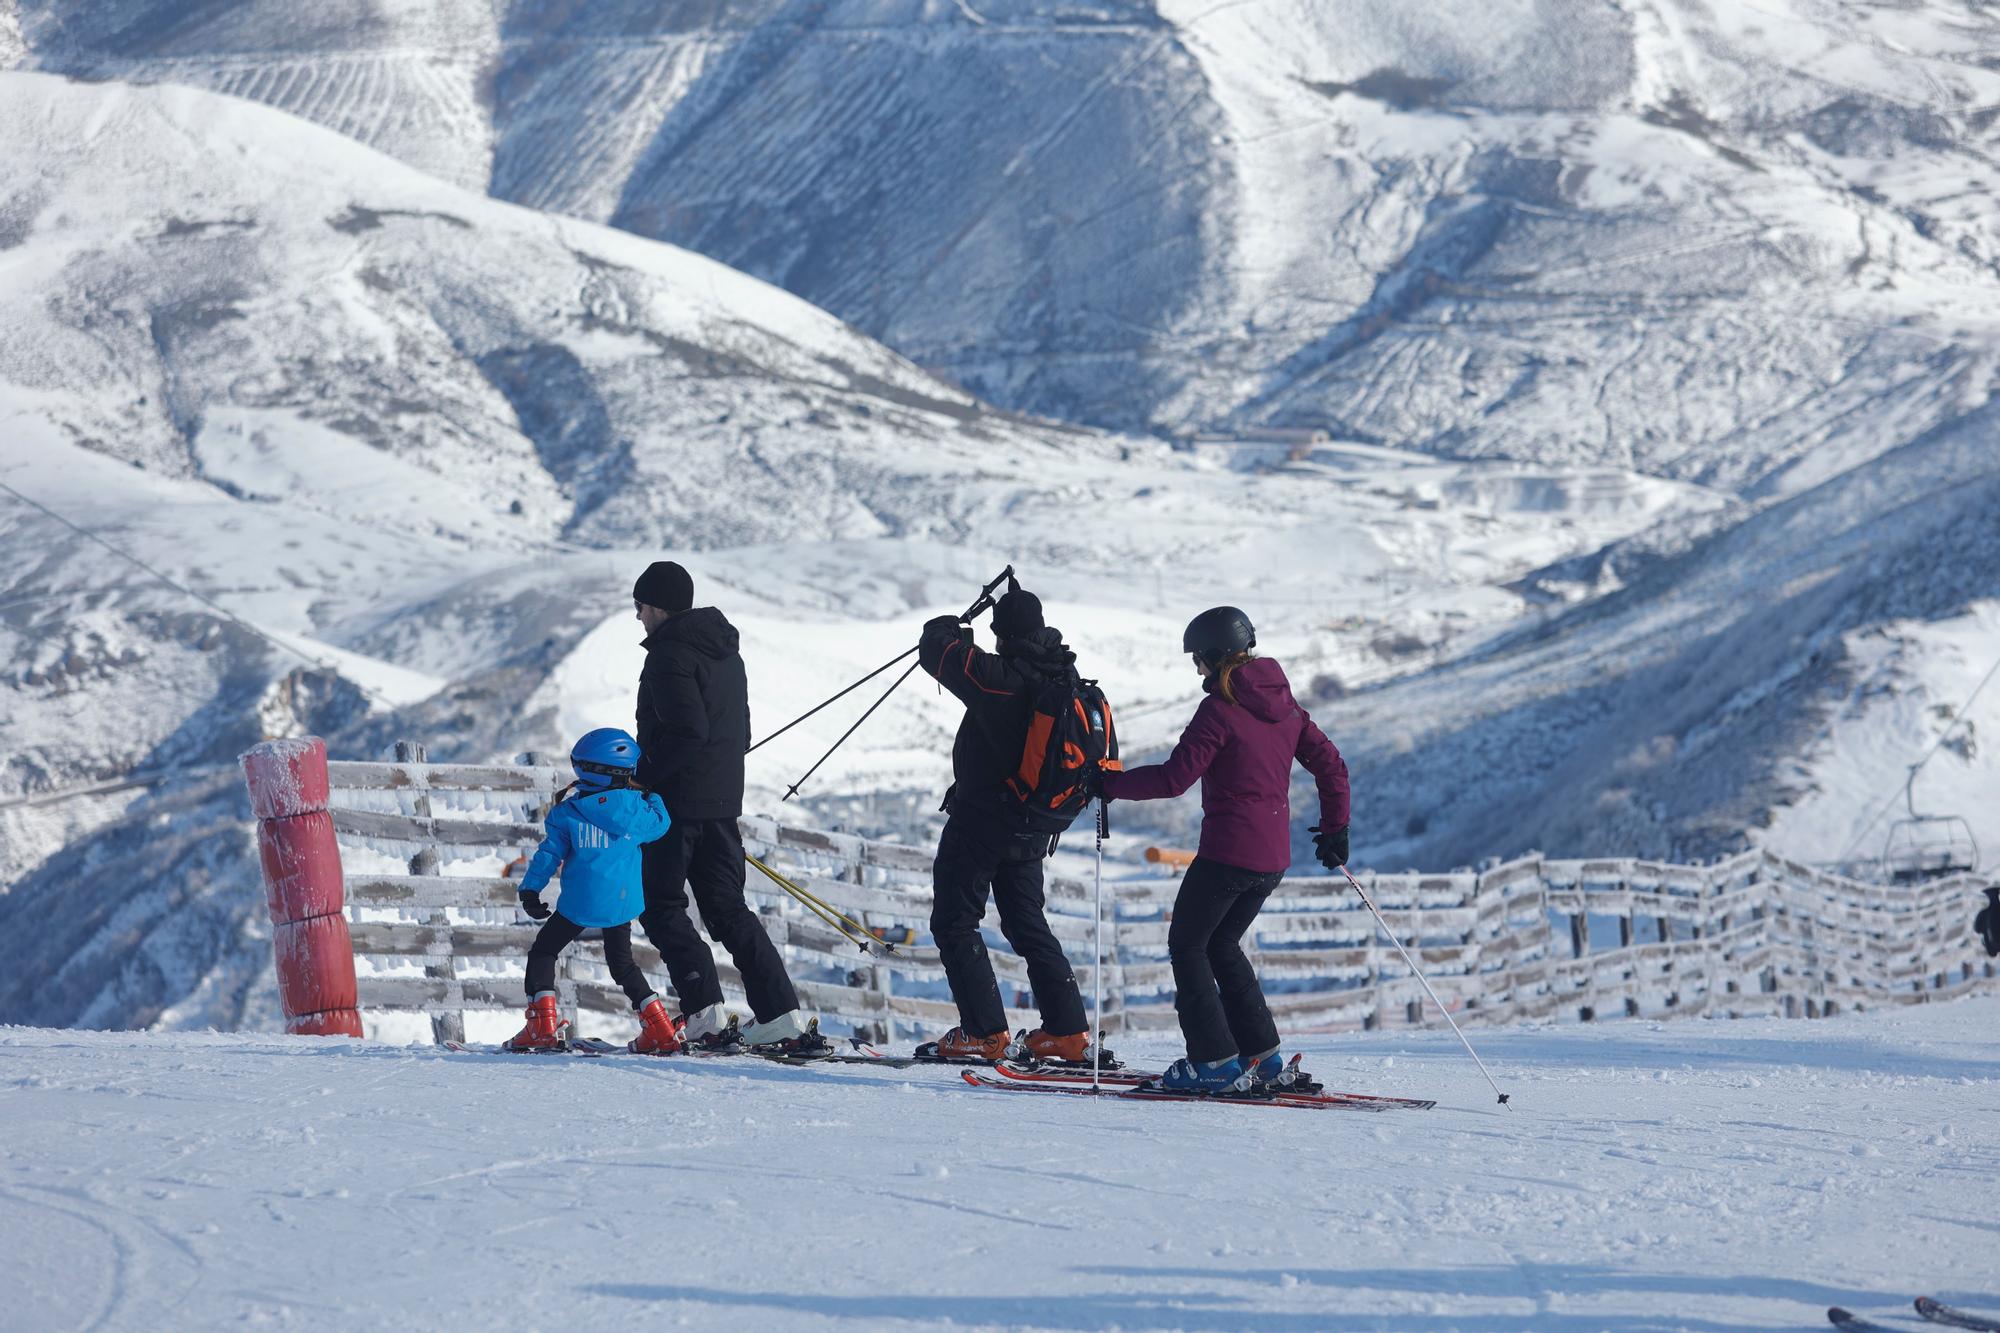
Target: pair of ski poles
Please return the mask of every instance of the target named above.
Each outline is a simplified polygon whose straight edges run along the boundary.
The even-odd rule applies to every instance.
[[[747,755],[817,714],[835,702],[918,652],[920,648],[913,646],[747,748]],[[803,776],[790,786],[782,800],[789,801],[811,777],[900,686],[920,663],[913,662],[812,766]],[[967,624],[996,603],[992,593],[1004,582],[1013,583],[1015,576],[1011,564],[982,588],[981,593],[958,619]]]
[[[746,854],[745,859],[777,886],[867,954],[873,953],[877,947],[890,954],[896,953],[893,945],[872,935],[863,925],[756,857]],[[868,682],[919,651],[913,646],[747,748],[746,755],[815,715]],[[789,801],[810,778],[896,690],[920,664],[913,662],[797,782],[791,784],[783,800]],[[980,594],[958,619],[968,623],[994,605],[994,591],[1003,583],[1015,580],[1011,563],[981,589]]]
[[[798,902],[857,946],[865,954],[872,954],[876,948],[893,955],[896,951],[893,944],[872,935],[867,928],[801,885],[781,874],[759,858],[746,853],[745,860]]]

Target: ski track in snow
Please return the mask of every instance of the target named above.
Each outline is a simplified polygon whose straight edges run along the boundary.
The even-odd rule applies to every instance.
[[[0,1030],[0,1234],[14,1267],[9,1328],[477,1327],[899,1328],[1521,1331],[1776,1329],[1820,1325],[1830,1303],[1897,1324],[1921,1290],[1973,1309],[2000,1306],[1992,1281],[2000,999],[1815,1021],[1641,1023],[1481,1032],[1480,1045],[1516,1104],[1502,1111],[1448,1034],[1365,1034],[1309,1040],[1310,1061],[1336,1087],[1439,1098],[1438,1110],[1371,1115],[1004,1098],[961,1087],[952,1071],[484,1056],[304,1038]],[[1168,1057],[1167,1045],[1125,1042],[1147,1064]]]

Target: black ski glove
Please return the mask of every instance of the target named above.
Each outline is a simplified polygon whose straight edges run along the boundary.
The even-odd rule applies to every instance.
[[[1087,803],[1102,798],[1103,770],[1095,765],[1086,765],[1080,772],[1078,782]]]
[[[2000,887],[1990,887],[1985,890],[1988,897],[1988,906],[1977,915],[1974,928],[1980,933],[1985,949],[1990,957],[2000,957]]]
[[[1320,826],[1313,826],[1309,831],[1315,834],[1316,855],[1324,867],[1330,871],[1337,871],[1346,864],[1350,854],[1349,825],[1343,825],[1329,832],[1322,832]]]
[[[924,636],[928,637],[934,633],[949,633],[969,645],[973,642],[973,631],[969,624],[963,623],[958,617],[950,615],[941,615],[928,620],[923,627]]]
[[[522,890],[519,894],[521,908],[529,916],[538,921],[547,919],[551,914],[551,909],[542,900],[539,891]]]

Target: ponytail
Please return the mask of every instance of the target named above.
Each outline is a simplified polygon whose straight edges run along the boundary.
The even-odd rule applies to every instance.
[[[1227,702],[1233,705],[1238,703],[1233,687],[1233,675],[1237,669],[1255,658],[1255,653],[1248,649],[1243,649],[1232,653],[1223,659],[1216,669],[1217,689]]]

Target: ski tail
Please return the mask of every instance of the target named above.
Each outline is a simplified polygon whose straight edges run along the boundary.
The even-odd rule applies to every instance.
[[[1942,1326],[1976,1331],[1974,1333],[2000,1333],[2000,1319],[1974,1314],[1945,1304],[1929,1296],[1920,1296],[1913,1301],[1917,1313],[1927,1321]]]

